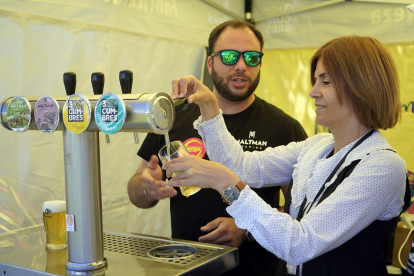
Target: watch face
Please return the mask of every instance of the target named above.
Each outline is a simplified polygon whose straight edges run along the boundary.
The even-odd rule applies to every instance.
[[[240,192],[235,186],[230,186],[224,190],[223,197],[227,202],[231,203],[236,200],[238,199]]]

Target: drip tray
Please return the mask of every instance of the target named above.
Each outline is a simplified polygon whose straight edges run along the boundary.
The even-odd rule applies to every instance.
[[[210,256],[218,253],[224,248],[210,246],[210,245],[201,243],[191,242],[191,244],[187,241],[180,242],[176,241],[157,238],[131,236],[127,235],[122,235],[118,233],[112,233],[104,232],[103,236],[104,240],[104,250],[122,254],[130,255],[139,258],[148,259],[155,261],[165,262],[176,265],[189,265],[204,259],[205,261]]]
[[[238,248],[168,238],[132,233],[119,233],[104,231],[103,237],[104,256],[108,262],[108,266],[98,271],[89,271],[88,273],[76,272],[76,275],[104,276],[133,275],[161,275],[165,276],[174,275],[193,275],[202,276],[219,275],[238,266]],[[7,254],[0,254],[0,270],[3,274],[32,276],[47,275],[61,275],[65,276],[73,274],[72,271],[67,271],[65,265],[69,255],[68,248],[52,251],[47,251],[44,244],[21,250],[21,242],[28,244],[32,241],[39,241],[39,233],[44,233],[38,229],[26,230],[25,235],[20,235],[19,240],[12,236],[8,239],[3,239],[15,244],[15,252]]]

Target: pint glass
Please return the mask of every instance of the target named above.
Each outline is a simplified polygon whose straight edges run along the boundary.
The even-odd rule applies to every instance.
[[[190,155],[185,147],[182,143],[181,141],[174,141],[169,144],[170,145],[166,145],[160,149],[158,156],[163,164],[173,159],[185,156]],[[181,191],[184,196],[188,197],[198,192],[201,188],[197,187],[183,186],[184,187],[180,187]],[[172,175],[174,176],[180,172],[177,172]]]
[[[43,218],[46,235],[46,248],[54,250],[66,248],[67,246],[66,221],[66,202],[61,200],[56,200],[52,201],[47,201],[43,203]]]

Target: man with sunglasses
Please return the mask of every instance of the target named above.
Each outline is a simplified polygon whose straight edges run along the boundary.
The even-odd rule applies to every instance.
[[[212,31],[209,38],[209,54],[207,66],[213,82],[213,92],[216,96],[228,129],[247,151],[262,150],[296,141],[304,140],[307,136],[301,125],[281,110],[259,98],[253,94],[259,82],[262,59],[263,36],[250,22],[232,20],[221,24]],[[140,208],[151,208],[161,199],[170,197],[170,205],[172,236],[174,238],[239,247],[239,266],[224,275],[276,275],[277,267],[277,257],[259,245],[246,230],[237,228],[234,221],[225,210],[227,206],[218,193],[211,189],[203,189],[189,197],[183,196],[179,189],[158,184],[165,179],[165,171],[161,171],[161,164],[156,156],[160,148],[166,144],[162,135],[148,134],[137,155],[143,159],[135,174],[128,183],[128,193],[132,203]],[[198,106],[191,103],[187,110],[178,113],[173,127],[169,133],[170,141],[181,140],[191,154],[208,160],[201,138],[193,127],[193,122],[201,115]],[[280,187],[272,187],[255,190],[267,203],[274,207],[279,207],[279,199]],[[178,84],[173,81],[173,86]]]

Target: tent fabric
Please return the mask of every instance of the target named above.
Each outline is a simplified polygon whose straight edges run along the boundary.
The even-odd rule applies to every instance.
[[[63,72],[73,72],[77,74],[76,94],[92,95],[90,77],[93,72],[102,72],[105,76],[104,93],[121,93],[118,74],[122,70],[131,70],[134,74],[132,93],[171,92],[171,79],[191,74],[202,80],[208,35],[215,26],[234,17],[244,18],[244,0],[89,0],[0,0],[0,101],[13,96],[64,96]],[[315,127],[313,103],[307,94],[310,89],[308,62],[313,51],[331,38],[347,34],[371,35],[388,44],[397,62],[402,84],[402,101],[407,107],[401,126],[386,133],[394,146],[406,160],[410,171],[414,171],[411,153],[412,114],[414,63],[413,56],[413,17],[407,13],[403,4],[378,4],[347,1],[305,11],[306,7],[325,1],[309,0],[253,1],[253,18],[258,19],[256,26],[264,33],[265,45],[261,81],[256,93],[260,97],[278,106],[301,122],[309,135],[326,130]],[[47,134],[37,131],[15,133],[0,127],[0,254],[10,251],[10,245],[1,238],[28,229],[41,229],[41,208],[44,201],[54,199],[65,199],[63,144],[62,132]],[[145,210],[134,207],[129,201],[126,189],[127,183],[141,161],[136,155],[140,145],[135,144],[132,133],[122,132],[111,136],[111,142],[106,144],[104,134],[100,133],[100,151],[102,182],[103,226],[105,230],[139,233],[170,237],[169,200],[163,200],[154,208]],[[42,243],[45,234],[38,230],[38,244]],[[142,142],[146,134],[141,132],[138,139]],[[260,20],[275,14],[279,16]],[[24,249],[33,245],[20,245]]]
[[[95,0],[90,1],[74,0],[70,1],[56,0],[0,0],[0,15],[14,17],[23,24],[22,18],[28,18],[49,24],[62,24],[74,31],[79,30],[124,32],[144,36],[149,36],[207,46],[207,39],[210,32],[215,26],[225,21],[236,18],[244,19],[244,0]],[[352,34],[373,36],[379,38],[385,43],[397,43],[410,42],[414,40],[414,34],[411,30],[414,19],[414,14],[408,11],[405,4],[392,1],[388,3],[371,1],[311,0],[261,0],[253,1],[252,16],[256,23],[257,28],[261,30],[265,39],[265,49],[315,48],[333,38],[344,35]]]
[[[58,24],[70,28],[72,32],[90,30],[90,31],[121,32],[144,36],[148,36],[206,46],[207,37],[211,30],[219,23],[232,19],[224,13],[201,1],[183,0],[97,0],[90,1],[76,0],[67,1],[56,0],[0,0],[0,14],[16,17],[34,20],[52,25]],[[199,21],[202,17],[206,21]]]
[[[253,16],[257,22],[256,26],[263,32],[267,50],[268,49],[317,48],[327,41],[337,37],[351,34],[365,36],[371,36],[379,39],[384,43],[390,44],[403,43],[407,42],[410,43],[414,40],[414,32],[412,32],[414,18],[414,14],[406,9],[407,4],[395,3],[399,1],[388,1],[391,3],[360,2],[352,1],[346,1],[340,2],[336,1],[315,1],[311,0],[303,1],[272,1],[254,1],[254,5]],[[333,4],[313,9],[306,10],[306,9],[324,2]],[[277,13],[282,14],[286,14],[262,21],[260,19]],[[300,12],[290,13],[301,9],[305,11]]]

